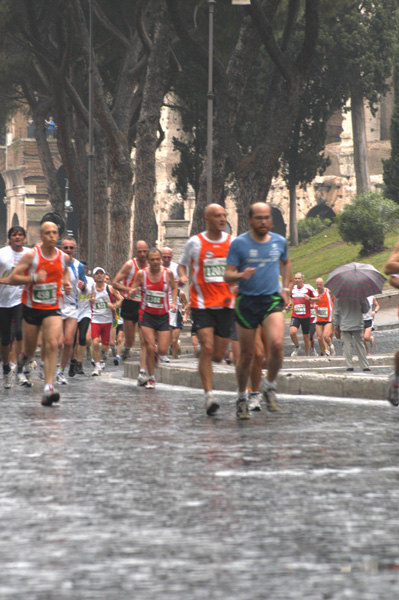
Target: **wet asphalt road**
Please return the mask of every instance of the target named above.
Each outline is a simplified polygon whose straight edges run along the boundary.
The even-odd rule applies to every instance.
[[[0,492],[0,596],[2,600],[78,600],[82,599],[195,600],[243,599],[369,600],[397,598],[399,585],[399,411],[384,402],[280,396],[281,413],[260,412],[245,422],[236,422],[233,394],[221,394],[221,409],[215,417],[205,417],[202,395],[195,390],[160,386],[154,391],[143,390],[121,376],[122,368],[111,367],[101,378],[75,377],[68,386],[63,386],[60,404],[47,409],[40,406],[41,383],[36,379],[33,390],[17,388],[1,393],[0,446],[2,465]]]

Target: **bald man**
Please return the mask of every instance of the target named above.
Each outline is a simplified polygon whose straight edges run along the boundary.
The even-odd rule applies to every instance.
[[[212,388],[212,361],[221,362],[225,355],[229,341],[231,328],[233,321],[234,297],[230,285],[224,281],[224,273],[226,265],[226,259],[232,239],[231,235],[225,232],[226,222],[226,211],[221,205],[211,204],[206,207],[205,214],[206,230],[190,238],[187,242],[182,256],[179,262],[178,272],[181,284],[184,285],[188,282],[187,269],[191,269],[190,303],[192,320],[201,346],[201,351],[199,359],[199,371],[205,395],[205,407],[207,415],[212,415],[219,409],[219,405],[214,396]]]
[[[147,253],[148,255],[148,246],[145,241],[139,240],[136,244],[134,250],[134,257],[126,261],[115,277],[112,284],[114,288],[120,292],[123,297],[121,308],[121,316],[123,319],[123,323],[125,339],[125,345],[122,350],[121,356],[124,361],[128,356],[130,348],[134,346],[136,326],[139,320],[140,297],[131,298],[130,293],[137,273],[148,266]],[[146,372],[146,353],[144,341],[139,328],[140,346],[140,369],[137,384],[141,386],[145,385],[148,380]]]

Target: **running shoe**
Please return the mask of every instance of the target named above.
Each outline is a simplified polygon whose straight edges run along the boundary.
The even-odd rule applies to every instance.
[[[78,362],[77,360],[75,368],[75,373],[79,375],[84,375],[83,367],[82,362]]]
[[[68,373],[69,377],[74,377],[76,373],[76,359],[71,359]]]
[[[140,370],[137,381],[137,386],[143,386],[147,383],[148,379],[148,378],[145,371],[144,370]]]
[[[91,375],[94,376],[100,376],[101,372],[101,367],[99,366],[95,366],[94,370],[93,370]]]
[[[11,387],[11,371],[8,373],[4,373],[3,371],[3,385],[4,389],[10,389]]]
[[[220,407],[218,402],[216,401],[212,392],[208,392],[205,396],[205,405],[206,413],[209,417],[210,416],[216,413],[219,408]]]
[[[122,350],[121,355],[122,360],[126,360],[129,356],[130,352],[130,348],[124,346]]]
[[[56,381],[58,384],[67,385],[68,383],[64,373],[62,370],[59,370],[56,374]]]
[[[248,407],[250,411],[261,411],[262,409],[261,404],[262,396],[260,392],[250,392],[249,394],[248,403]]]
[[[113,362],[114,362],[114,365],[117,366],[119,365],[121,357],[118,355],[116,355]]]
[[[16,378],[17,376],[17,381],[18,385],[28,387],[30,387],[29,383],[24,373],[22,371],[21,373],[17,373]]]
[[[317,348],[312,348],[310,352],[310,355],[313,356],[317,357],[318,355],[316,349]]]
[[[330,357],[330,351],[327,351],[326,349],[325,355],[326,357]]]
[[[335,348],[333,344],[331,344],[329,348],[330,348],[330,350],[331,356],[335,356],[336,354]]]
[[[27,387],[32,387],[31,374],[31,367],[29,362],[28,364],[26,364],[23,371],[23,375],[25,376],[25,381],[22,385],[26,386]]]
[[[149,378],[145,387],[147,388],[145,389],[155,389],[155,379],[153,378]]]
[[[100,367],[102,371],[105,370],[106,365],[106,361],[102,360],[100,362]]]
[[[262,394],[268,410],[271,412],[277,412],[281,410],[280,407],[277,402],[276,397],[276,390],[270,387],[268,387],[266,382],[263,382],[263,385]]]
[[[236,414],[237,418],[244,420],[249,418],[248,406],[247,401],[246,399],[238,399],[236,403]]]
[[[170,359],[165,355],[159,355],[159,362],[162,363],[170,363]]]
[[[392,405],[396,407],[399,406],[399,377],[394,373],[392,373],[389,379],[389,385],[387,399],[391,404]]]
[[[291,357],[295,357],[298,356],[299,350],[299,348],[295,347],[293,351],[291,353]]]
[[[49,386],[49,388],[43,392],[41,403],[44,406],[50,406],[54,403],[59,401],[60,397],[60,396],[59,392],[55,391],[54,387],[53,386]]]

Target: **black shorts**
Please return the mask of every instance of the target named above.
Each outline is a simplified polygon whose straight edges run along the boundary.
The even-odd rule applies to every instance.
[[[86,346],[86,337],[91,321],[90,317],[85,317],[78,321],[78,326],[77,330],[79,335],[78,344],[81,346]]]
[[[368,320],[364,320],[364,329],[372,328],[373,324],[373,320],[371,319],[366,319]]]
[[[44,319],[50,316],[57,316],[62,317],[62,314],[60,308],[50,309],[41,309],[31,308],[23,304],[23,319],[28,323],[40,327],[42,323],[43,319]]]
[[[119,324],[118,324],[116,328],[116,334],[119,335],[117,334],[124,331],[123,328],[123,323]]]
[[[121,317],[125,320],[131,321],[134,323],[138,323],[139,319],[139,314],[140,302],[127,299],[123,299],[121,307],[121,313],[120,311]]]
[[[256,296],[244,295],[239,294],[237,297],[235,310],[237,323],[244,328],[249,329],[256,329],[271,314],[277,312],[282,312],[284,307],[284,302],[282,298],[279,294],[263,295]]]
[[[234,310],[229,308],[213,309],[203,309],[191,308],[191,315],[196,334],[200,329],[207,328],[214,328],[214,335],[224,338],[230,338],[231,325],[233,320]]]
[[[332,323],[332,321],[316,321],[316,325],[322,325],[322,326]]]
[[[140,326],[144,327],[148,327],[157,331],[169,331],[169,313],[162,315],[156,315],[149,313],[145,312],[141,312]]]
[[[295,317],[291,317],[290,326],[298,329],[302,328],[302,333],[306,335],[310,333],[311,317],[305,317],[301,318]]]
[[[230,332],[230,336],[229,336],[231,341],[238,341],[238,337],[236,323],[235,319],[233,319],[233,320]]]
[[[13,339],[20,341],[22,340],[22,303],[9,308],[5,307],[0,307],[0,339],[2,346],[8,346],[12,343]]]

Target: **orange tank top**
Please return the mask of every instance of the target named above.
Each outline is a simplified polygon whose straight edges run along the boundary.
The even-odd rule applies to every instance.
[[[197,258],[191,261],[192,278],[192,282],[190,290],[190,299],[192,308],[234,308],[234,297],[229,284],[225,282],[223,278],[225,270],[227,256],[231,242],[231,236],[228,234],[224,240],[220,242],[210,241],[201,233],[197,235],[200,243],[200,250]]]
[[[140,269],[140,268],[137,264],[136,259],[132,258],[130,262],[131,262],[131,267],[129,273],[125,277],[121,283],[125,286],[130,288],[133,284],[133,282],[137,273]],[[125,298],[126,298],[130,299],[129,297],[129,293],[125,291],[124,291],[120,294]],[[131,299],[133,300],[133,301],[137,301],[139,302],[140,300],[136,298]]]
[[[326,287],[324,293],[320,297],[320,301],[316,304],[317,320],[319,323],[323,322],[328,322],[332,321],[332,316],[333,302],[330,291]]]
[[[47,274],[46,281],[42,283],[30,283],[25,286],[22,296],[22,301],[27,307],[44,310],[50,310],[59,308],[62,294],[61,290],[63,282],[63,276],[66,266],[65,255],[57,248],[55,248],[56,252],[55,256],[50,259],[44,257],[42,253],[40,244],[34,247],[35,255],[31,265],[25,273],[31,275],[37,272],[41,269],[45,270]]]

